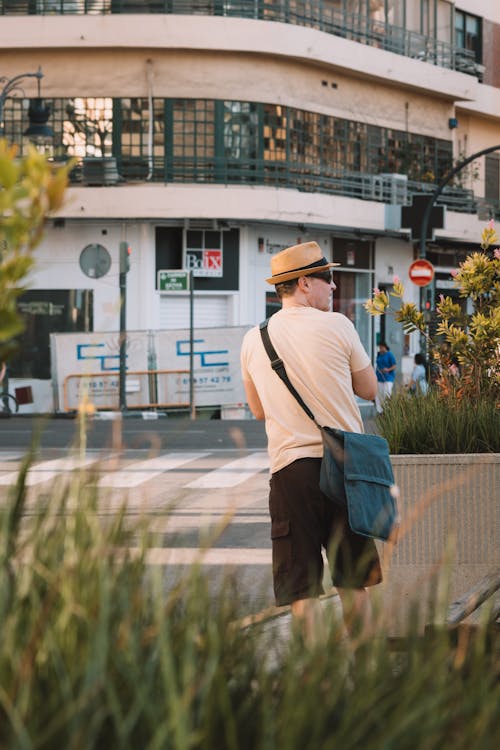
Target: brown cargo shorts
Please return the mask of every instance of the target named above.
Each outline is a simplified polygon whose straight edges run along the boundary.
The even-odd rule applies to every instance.
[[[340,588],[360,588],[377,584],[382,580],[379,557],[373,539],[354,533],[349,526],[346,510],[337,505],[324,495],[319,488],[321,458],[303,458],[295,461],[272,475],[270,481],[269,507],[271,518],[271,529],[274,591],[277,606],[285,605],[304,598],[317,597],[324,592],[322,583],[324,570],[322,548],[326,551],[333,585]]]

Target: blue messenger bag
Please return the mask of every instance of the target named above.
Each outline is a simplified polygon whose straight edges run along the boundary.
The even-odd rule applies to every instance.
[[[268,320],[260,324],[261,337],[273,369],[282,380],[308,416],[314,421],[321,433],[324,452],[321,464],[320,481],[320,490],[331,500],[346,509],[349,525],[355,533],[384,541],[394,537],[398,516],[393,488],[395,484],[388,443],[383,437],[369,434],[348,432],[337,429],[319,425],[314,416],[288,378],[284,364],[277,354],[271,342],[267,328]]]

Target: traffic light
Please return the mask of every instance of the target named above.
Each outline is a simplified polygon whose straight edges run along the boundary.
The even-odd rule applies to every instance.
[[[434,308],[434,291],[431,285],[425,289],[424,307],[426,311],[431,312]]]
[[[120,273],[127,273],[130,269],[130,262],[131,248],[126,241],[120,241],[120,248],[119,265]]]

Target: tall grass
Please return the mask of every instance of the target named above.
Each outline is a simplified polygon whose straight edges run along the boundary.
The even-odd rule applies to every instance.
[[[485,396],[472,403],[468,398],[460,400],[451,395],[444,397],[432,390],[426,396],[413,396],[401,390],[395,392],[391,398],[386,400],[383,413],[377,416],[376,422],[381,433],[389,442],[391,453],[398,454],[476,453],[491,452],[500,452],[500,408],[493,398]]]
[[[284,643],[261,627],[242,628],[237,625],[238,593],[228,579],[214,591],[213,584],[196,565],[169,590],[160,569],[147,567],[146,552],[152,537],[146,522],[131,528],[125,505],[112,517],[100,515],[95,477],[81,474],[68,483],[54,485],[49,496],[34,503],[27,496],[25,482],[26,465],[2,510],[0,529],[0,747],[12,750],[69,750],[129,748],[133,750],[271,750],[278,749],[405,750],[488,750],[496,747],[500,690],[486,630],[478,629],[472,642],[459,653],[444,630],[425,640],[409,633],[404,652],[395,656],[383,634],[362,643],[352,656],[334,618],[326,645],[305,650],[298,637]],[[139,554],[126,552],[139,539]]]

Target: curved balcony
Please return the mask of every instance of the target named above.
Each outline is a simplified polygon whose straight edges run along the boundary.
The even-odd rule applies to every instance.
[[[436,184],[410,180],[403,174],[376,174],[311,165],[299,165],[295,162],[252,160],[243,165],[226,158],[191,161],[179,159],[167,166],[160,158],[152,161],[124,157],[120,159],[109,157],[99,158],[83,159],[71,174],[71,183],[96,187],[135,183],[144,181],[169,184],[204,184],[260,186],[290,189],[308,193],[320,193],[396,205],[409,204],[413,194],[432,194]],[[478,206],[472,190],[452,186],[445,188],[436,203],[447,206],[451,211],[462,213],[475,213]]]
[[[475,60],[474,53],[444,41],[387,22],[369,13],[365,15],[349,12],[344,4],[314,0],[306,2],[299,0],[0,0],[0,15],[98,15],[121,14],[162,14],[224,16],[285,23],[317,29],[326,33],[449,69],[475,76],[481,80],[485,68]]]

